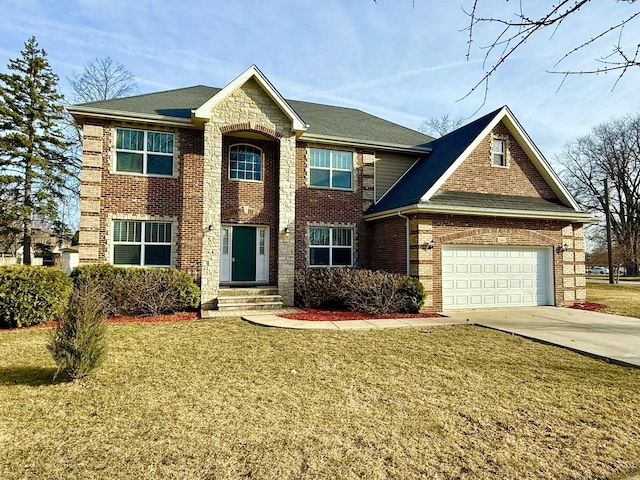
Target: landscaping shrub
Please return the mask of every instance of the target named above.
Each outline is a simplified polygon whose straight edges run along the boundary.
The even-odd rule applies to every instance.
[[[296,272],[295,281],[295,297],[296,305],[308,308],[316,308],[341,307],[353,310],[376,314],[399,313],[418,313],[424,302],[425,294],[423,286],[417,279],[403,275],[385,272],[359,269],[323,269],[304,269]]]
[[[171,268],[131,268],[117,267],[106,264],[79,266],[71,275],[76,285],[89,282],[95,282],[108,301],[108,315],[155,315],[182,311],[197,308],[200,303],[200,290],[191,277],[184,272]]]
[[[70,380],[82,379],[102,362],[106,351],[106,322],[108,301],[102,291],[102,287],[96,283],[81,283],[75,285],[69,304],[58,325],[51,330],[49,342],[47,347],[58,367],[55,377],[61,372],[65,372]]]
[[[68,275],[60,270],[47,267],[33,266],[9,266],[0,268],[0,328],[11,328],[35,325],[49,321],[62,313],[68,302],[72,287],[72,283]]]
[[[113,280],[111,296],[115,306],[117,314],[126,315],[156,315],[177,312],[197,308],[200,302],[200,291],[192,278],[185,273],[175,269],[158,269],[151,268],[139,269],[128,269],[121,275],[117,275]]]

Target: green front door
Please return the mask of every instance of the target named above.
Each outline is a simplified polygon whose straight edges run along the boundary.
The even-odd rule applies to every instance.
[[[244,227],[234,226],[232,232],[232,281],[256,281],[256,227]]]

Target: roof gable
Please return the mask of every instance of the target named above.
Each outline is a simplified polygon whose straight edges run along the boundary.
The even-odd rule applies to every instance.
[[[503,122],[515,140],[529,158],[543,178],[555,193],[560,201],[576,211],[580,211],[577,204],[543,156],[508,108],[505,106],[486,115],[428,144],[432,149],[431,153],[421,158],[381,199],[372,209],[372,213],[376,213],[427,202],[439,191],[444,184],[465,160],[499,123]]]
[[[308,127],[302,119],[256,66],[253,65],[213,96],[193,112],[193,118],[203,120],[209,120],[212,108],[219,104],[233,92],[244,85],[249,79],[254,79],[291,121],[293,130],[299,132],[304,132]]]

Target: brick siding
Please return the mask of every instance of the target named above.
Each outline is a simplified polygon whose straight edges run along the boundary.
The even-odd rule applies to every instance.
[[[490,152],[492,134],[486,136],[469,156],[444,183],[441,190],[446,191],[460,191],[491,194],[538,197],[549,199],[557,199],[556,195],[503,123],[499,123],[492,132],[497,138],[506,139],[508,144],[508,167],[498,167],[491,164]]]

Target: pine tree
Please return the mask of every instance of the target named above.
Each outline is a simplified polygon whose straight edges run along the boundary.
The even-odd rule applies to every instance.
[[[32,229],[32,219],[45,219],[54,222],[58,219],[60,202],[68,195],[75,193],[71,190],[79,168],[77,160],[66,157],[67,143],[60,126],[63,118],[62,96],[58,90],[58,78],[53,72],[48,62],[46,52],[38,47],[35,37],[31,37],[26,43],[20,59],[10,60],[8,67],[9,73],[0,73],[0,193],[12,199],[6,209],[16,218],[22,231],[23,264],[31,265]]]

